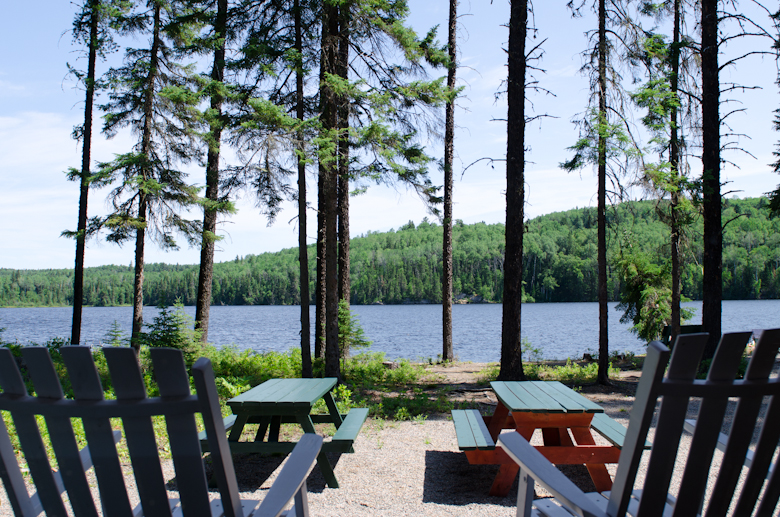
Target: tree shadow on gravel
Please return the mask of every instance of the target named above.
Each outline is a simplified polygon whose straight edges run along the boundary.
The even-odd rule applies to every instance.
[[[445,451],[426,451],[423,502],[451,505],[467,505],[475,503],[491,504],[511,507],[516,505],[517,481],[515,481],[506,497],[489,496],[489,492],[499,467],[495,465],[470,465],[464,453]]]
[[[239,492],[253,492],[261,488],[281,466],[284,461],[289,455],[237,454],[233,458]],[[321,493],[326,487],[326,483],[318,464],[316,462],[307,480],[307,487],[309,492]],[[325,453],[331,465],[335,470],[342,453]],[[212,480],[213,470],[209,461],[206,470],[208,479]],[[168,483],[175,491],[175,478]],[[216,482],[210,482],[210,489],[216,490]]]

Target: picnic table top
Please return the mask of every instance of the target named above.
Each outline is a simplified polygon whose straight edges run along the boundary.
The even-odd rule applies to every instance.
[[[297,408],[308,411],[316,401],[326,395],[337,384],[337,378],[307,379],[271,379],[227,401],[227,405],[236,413],[242,411],[271,410],[282,406],[286,409]]]
[[[604,408],[557,381],[492,381],[491,386],[499,400],[512,412],[559,413],[604,413]]]

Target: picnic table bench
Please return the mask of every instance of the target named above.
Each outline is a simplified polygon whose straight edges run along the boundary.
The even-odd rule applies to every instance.
[[[279,440],[281,423],[299,424],[305,433],[315,433],[314,424],[328,423],[336,426],[336,431],[330,441],[324,441],[317,462],[329,487],[337,489],[338,483],[325,453],[354,453],[353,444],[368,415],[368,408],[352,408],[345,415],[339,412],[331,391],[337,382],[336,378],[318,379],[271,379],[227,401],[234,414],[224,418],[225,430],[229,431],[228,442],[231,453],[291,453],[297,442]],[[253,441],[241,441],[245,426],[251,424],[259,424]],[[324,399],[328,412],[324,414],[311,414],[312,408],[319,399]],[[201,445],[204,453],[210,449],[204,433],[200,433]]]

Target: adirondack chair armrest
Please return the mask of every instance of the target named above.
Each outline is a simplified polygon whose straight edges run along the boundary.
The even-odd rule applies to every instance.
[[[291,500],[295,497],[295,505],[308,506],[306,480],[313,467],[322,446],[323,439],[319,435],[307,433],[303,435],[293,450],[284,466],[266,495],[261,504],[251,517],[275,517],[283,514],[284,509]],[[308,515],[308,509],[296,509],[295,515]]]
[[[594,504],[587,496],[517,432],[499,434],[498,445],[503,448],[510,458],[514,460],[521,468],[521,485],[518,489],[520,493],[526,492],[530,494],[529,502],[533,495],[531,487],[523,487],[523,473],[527,474],[529,485],[536,481],[552,494],[557,501],[567,507],[573,514],[585,517],[606,517],[605,513]],[[531,510],[529,504],[526,510]]]

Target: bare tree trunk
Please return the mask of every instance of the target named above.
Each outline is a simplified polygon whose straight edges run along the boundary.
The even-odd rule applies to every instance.
[[[153,102],[155,93],[154,88],[158,72],[158,57],[160,44],[161,8],[159,4],[154,3],[154,22],[152,46],[150,56],[149,70],[146,83],[144,110],[144,123],[141,144],[141,153],[148,158],[151,152],[151,139],[153,116]],[[145,230],[143,226],[136,230],[133,319],[131,343],[137,354],[140,349],[140,335],[143,325],[143,295]],[[147,194],[141,190],[139,196],[138,219],[145,224],[148,215]],[[150,172],[144,167],[141,172],[143,182],[150,180]]]
[[[85,252],[87,219],[88,209],[88,197],[90,182],[91,143],[93,108],[95,88],[95,73],[98,42],[98,28],[100,4],[100,0],[91,0],[90,13],[90,38],[84,114],[82,164],[80,178],[79,212],[76,241],[76,252],[74,274],[74,287],[71,344],[78,345],[80,340],[83,300],[84,260]]]
[[[340,378],[340,354],[338,348],[338,222],[337,218],[338,206],[338,172],[334,157],[320,157],[320,174],[323,181],[324,219],[325,297],[325,376]],[[330,2],[326,2],[325,9],[323,37],[323,66],[325,71],[332,74],[336,72],[336,65],[338,42],[338,7]],[[325,81],[321,87],[322,110],[321,117],[323,129],[329,138],[334,138],[337,128],[337,105],[335,94]]]
[[[338,252],[339,273],[338,278],[338,300],[344,300],[349,307],[351,293],[350,262],[349,194],[349,161],[350,157],[349,140],[349,116],[350,112],[349,99],[346,95],[338,98],[338,126],[339,130],[338,155],[338,237],[339,241]],[[349,45],[350,3],[345,3],[340,6],[339,25],[338,58],[336,64],[338,75],[346,80],[348,76],[349,54]],[[339,342],[341,357],[348,357],[350,352],[348,342]]]
[[[670,114],[671,129],[670,140],[670,162],[674,189],[671,196],[671,218],[670,222],[671,236],[672,284],[671,319],[671,335],[670,342],[673,343],[680,331],[681,320],[680,305],[681,300],[680,283],[680,251],[679,247],[681,230],[678,211],[682,194],[679,189],[681,184],[680,161],[680,149],[678,131],[678,109],[673,105]],[[675,0],[674,9],[673,38],[671,56],[672,74],[670,84],[673,97],[678,97],[678,80],[680,53],[679,45],[680,41],[680,0]]]
[[[444,157],[444,208],[442,254],[442,327],[443,336],[442,361],[454,361],[454,354],[452,336],[453,255],[452,239],[453,225],[453,199],[454,125],[454,119],[455,99],[446,105]],[[449,24],[448,29],[448,41],[450,64],[448,72],[447,84],[450,89],[454,90],[456,82],[457,55],[456,46],[457,8],[458,0],[450,0]]]
[[[316,271],[315,306],[315,342],[314,347],[316,358],[325,360],[325,339],[324,335],[325,319],[325,222],[324,214],[325,210],[325,202],[324,187],[325,177],[321,166],[319,171],[318,184],[317,246]]]
[[[525,157],[524,152],[526,60],[525,51],[528,5],[527,0],[512,0],[509,27],[508,78],[507,92],[508,104],[507,139],[507,176],[505,241],[504,284],[502,324],[502,341],[499,380],[525,380],[522,363],[521,324],[523,257],[524,201],[524,169]]]
[[[306,234],[307,226],[305,145],[303,131],[297,134],[298,142],[298,178],[299,246],[300,296],[300,302],[302,377],[307,378],[313,377],[310,336],[310,327],[309,304],[310,299],[309,290],[308,253]],[[303,121],[305,117],[304,104],[304,83],[302,56],[303,51],[301,9],[299,0],[295,0],[294,5],[295,29],[295,47],[299,54],[301,60],[296,67],[296,114],[299,120]]]
[[[713,357],[721,332],[722,268],[722,235],[720,179],[720,144],[718,42],[718,17],[716,0],[701,0],[701,24],[702,40],[701,44],[702,92],[702,126],[703,146],[702,153],[703,171],[702,176],[703,192],[703,296],[702,317],[703,329],[710,334],[704,353],[705,358]]]
[[[203,231],[196,307],[195,327],[202,332],[202,341],[206,343],[208,336],[209,318],[212,289],[213,271],[217,216],[217,210],[215,206],[206,205],[204,209]],[[215,205],[219,199],[219,166],[222,125],[221,121],[223,97],[219,89],[215,89],[211,97],[211,112],[216,115],[216,120],[212,120],[209,130],[210,136],[206,172],[206,199]],[[228,0],[219,0],[215,29],[215,35],[220,42],[215,50],[211,77],[212,81],[219,82],[224,81],[225,55],[225,39],[227,28],[227,18]]]
[[[606,242],[606,148],[607,144],[604,129],[607,119],[606,92],[607,88],[606,69],[606,54],[607,50],[606,31],[606,11],[605,0],[599,0],[599,31],[598,52],[599,116],[598,165],[597,252],[599,320],[599,355],[598,382],[602,384],[609,384],[608,373],[608,308]]]

